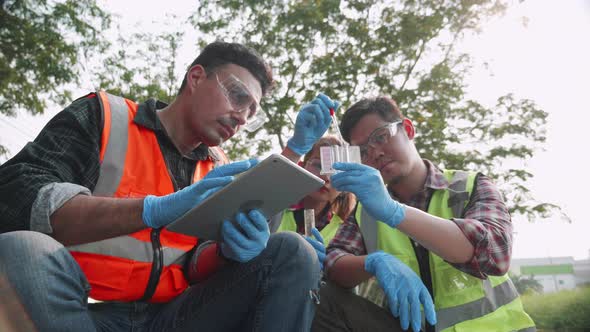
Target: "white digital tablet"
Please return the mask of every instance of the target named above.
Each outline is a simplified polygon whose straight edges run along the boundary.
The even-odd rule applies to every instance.
[[[323,180],[279,154],[273,154],[249,170],[236,176],[232,182],[222,189],[209,197],[200,204],[190,210],[177,220],[167,226],[168,230],[193,236],[208,240],[219,240],[221,227],[223,220],[231,220],[238,212],[242,212],[257,208],[269,219],[273,216],[297,202],[308,194],[317,190],[325,184]]]

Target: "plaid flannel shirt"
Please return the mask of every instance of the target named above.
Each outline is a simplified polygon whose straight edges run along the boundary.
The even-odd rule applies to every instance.
[[[512,228],[511,217],[499,191],[489,178],[480,174],[477,178],[470,201],[464,212],[463,218],[455,218],[451,219],[458,226],[475,248],[473,257],[469,262],[459,264],[449,263],[461,271],[482,279],[490,275],[504,275],[508,270],[511,258],[512,242]],[[325,265],[328,271],[340,257],[347,255],[363,256],[367,254],[359,227],[354,212],[341,226],[328,247]],[[441,171],[429,160],[423,160],[428,170],[423,190],[417,193],[408,201],[402,203],[427,212],[429,202],[435,190],[445,189],[450,185]],[[390,193],[395,200],[394,194]]]

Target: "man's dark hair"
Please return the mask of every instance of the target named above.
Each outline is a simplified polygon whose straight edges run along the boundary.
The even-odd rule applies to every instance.
[[[245,68],[258,80],[261,86],[263,96],[272,88],[273,82],[272,72],[270,67],[256,51],[249,47],[238,43],[229,43],[220,41],[216,41],[206,46],[195,60],[191,64],[188,68],[179,90],[179,94],[183,91],[187,83],[187,79],[188,69],[198,64],[203,67],[208,75],[219,67],[228,64],[234,64]]]
[[[357,102],[345,111],[341,120],[340,129],[344,139],[348,142],[350,142],[350,133],[352,129],[365,115],[372,114],[378,114],[384,121],[391,122],[402,120],[403,116],[396,102],[392,99],[388,97],[376,97],[374,98],[366,98]]]

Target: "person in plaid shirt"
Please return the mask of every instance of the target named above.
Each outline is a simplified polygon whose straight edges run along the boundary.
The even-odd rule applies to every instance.
[[[332,176],[332,184],[336,189],[354,193],[365,212],[378,221],[377,231],[380,251],[370,252],[359,224],[360,211],[353,212],[340,228],[327,248],[325,267],[329,282],[320,292],[321,302],[314,320],[312,331],[388,331],[412,328],[416,331],[421,329],[421,305],[427,322],[425,330],[439,331],[458,324],[470,324],[471,329],[489,325],[490,321],[482,322],[477,320],[487,314],[493,315],[506,309],[499,303],[487,313],[476,313],[474,317],[461,316],[475,311],[454,312],[448,320],[438,303],[445,303],[444,293],[468,291],[480,284],[506,274],[509,268],[512,244],[512,227],[510,215],[499,191],[489,178],[479,173],[474,175],[473,186],[460,215],[445,219],[427,212],[435,193],[449,191],[450,181],[433,162],[421,158],[414,144],[415,129],[411,121],[403,116],[393,99],[384,96],[360,100],[344,113],[340,127],[344,139],[353,145],[360,145],[362,164],[342,163],[333,165],[342,172]],[[497,281],[493,280],[492,292],[502,287],[507,303],[512,303],[511,314],[520,319],[496,319],[495,331],[534,330],[534,325],[524,310],[508,277]],[[389,304],[389,311],[348,290],[373,277],[379,283]],[[400,247],[400,239],[406,239],[408,251],[414,260],[394,254],[391,248]],[[448,279],[455,283],[455,290],[436,289],[436,281],[445,279],[444,274],[450,275]],[[431,271],[434,262],[446,266],[446,270]],[[464,308],[470,304],[459,303],[454,307]],[[486,297],[470,303],[475,305]]]

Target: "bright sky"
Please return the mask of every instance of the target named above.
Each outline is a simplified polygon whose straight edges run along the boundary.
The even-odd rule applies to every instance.
[[[571,218],[572,223],[566,223],[557,217],[550,220],[542,220],[532,223],[518,218],[514,219],[516,233],[513,254],[514,258],[557,256],[573,256],[577,259],[590,258],[590,221],[586,219],[585,207],[585,189],[590,187],[589,177],[581,174],[590,163],[590,157],[583,142],[590,142],[590,112],[585,93],[590,93],[590,43],[588,37],[590,30],[590,0],[567,0],[558,2],[550,0],[530,0],[520,4],[516,0],[506,16],[492,21],[484,26],[480,35],[467,37],[461,47],[473,55],[476,62],[472,76],[468,82],[471,97],[491,105],[497,97],[512,92],[519,98],[533,99],[543,109],[549,113],[548,126],[548,137],[544,152],[540,152],[529,162],[523,165],[536,176],[529,184],[537,200],[559,204]],[[120,14],[126,22],[134,23],[140,20],[144,26],[161,17],[163,13],[174,13],[184,18],[195,3],[189,0],[175,0],[152,2],[147,6],[141,0],[105,1],[106,10]],[[0,143],[8,147],[12,156],[37,135],[44,125],[59,109],[50,109],[45,115],[33,117],[24,113],[15,119],[0,115]],[[186,49],[178,60],[188,62],[194,58],[194,49]],[[523,17],[527,17],[528,25],[523,27]],[[489,63],[489,69],[484,69],[483,62]]]
[[[491,68],[487,71],[480,65],[469,82],[472,96],[479,100],[492,103],[496,97],[513,91],[517,97],[532,99],[543,109],[549,113],[546,152],[538,153],[526,166],[535,176],[530,185],[536,198],[542,201],[554,203],[562,207],[572,220],[571,225],[557,218],[530,223],[515,218],[515,240],[513,257],[572,256],[578,259],[589,258],[590,250],[590,220],[586,217],[585,189],[590,187],[590,180],[582,173],[590,162],[589,154],[584,142],[590,142],[590,116],[586,93],[590,93],[590,43],[588,37],[590,30],[590,1],[580,0],[553,1],[549,0],[534,0],[515,5],[505,17],[493,21],[486,25],[482,34],[465,40],[464,47],[478,59],[478,64],[488,60]],[[522,16],[529,18],[527,28],[522,25]]]

